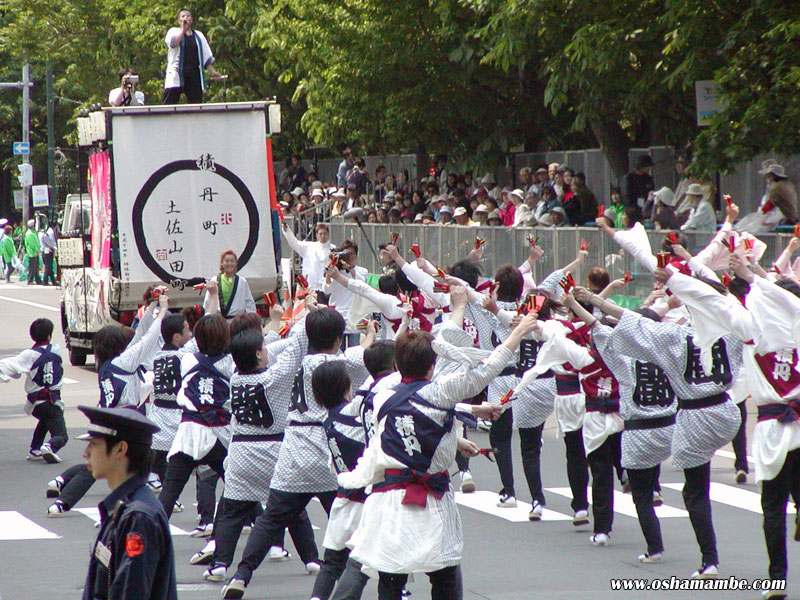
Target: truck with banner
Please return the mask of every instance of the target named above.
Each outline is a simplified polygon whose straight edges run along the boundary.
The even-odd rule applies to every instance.
[[[89,166],[90,224],[80,206],[81,227],[59,239],[59,258],[62,287],[62,324],[72,364],[81,366],[93,351],[93,335],[107,323],[133,324],[147,290],[155,285],[168,286],[172,309],[203,302],[201,285],[220,271],[220,254],[229,248],[239,256],[238,272],[246,278],[256,299],[277,288],[280,254],[279,220],[275,193],[270,136],[280,132],[280,106],[272,102],[244,102],[238,103],[107,108],[78,118],[80,145],[91,147]]]

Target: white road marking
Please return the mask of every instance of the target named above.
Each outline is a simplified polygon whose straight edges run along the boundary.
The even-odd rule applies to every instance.
[[[631,495],[614,490],[614,512],[634,518],[638,518],[634,504]],[[656,508],[656,513],[659,518],[683,518],[688,517],[688,512],[682,509],[663,504],[662,506]],[[570,498],[572,498],[572,493],[570,487],[560,487],[558,488],[545,488],[546,491]],[[587,490],[588,497],[591,501],[591,486]],[[663,488],[669,486],[662,484]]]
[[[27,305],[38,308],[54,312],[60,312],[60,308],[58,308],[30,301],[13,298],[6,296],[0,296],[0,300]]]
[[[761,497],[759,493],[749,491],[740,487],[736,487],[716,482],[711,482],[709,496],[712,501],[759,514],[763,514],[761,507]],[[662,486],[679,491],[682,491],[684,483],[676,483],[674,484],[662,484]],[[787,508],[787,513],[792,514],[797,513],[790,499]]]
[[[60,536],[40,526],[17,511],[0,511],[0,540],[23,540],[46,539],[58,539],[62,536]]]
[[[735,453],[730,451],[722,450],[718,450],[714,453],[718,456],[729,459],[734,460],[736,459]],[[754,460],[751,456],[747,455],[746,458],[749,464],[754,464]]]
[[[82,507],[71,509],[82,514],[83,514],[91,519],[96,523],[100,521],[99,509],[96,507]],[[188,532],[175,526],[170,523],[170,528],[172,536],[184,536],[188,535]]]
[[[62,383],[66,385],[72,384],[76,384],[81,383],[77,380],[75,380],[67,377],[63,377],[62,379]]]
[[[532,508],[531,504],[517,500],[517,508],[507,508],[495,506],[499,497],[497,493],[489,491],[477,491],[472,493],[466,494],[455,492],[455,500],[460,505],[513,522],[529,522],[528,515]],[[544,508],[542,517],[542,521],[571,521],[572,517]]]

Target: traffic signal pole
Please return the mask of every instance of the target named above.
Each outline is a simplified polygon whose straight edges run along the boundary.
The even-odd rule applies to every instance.
[[[27,62],[23,67],[22,72],[22,81],[18,82],[0,82],[0,89],[9,88],[22,89],[22,141],[29,146],[30,138],[30,89],[33,84],[30,79],[30,67]],[[27,226],[27,222],[29,218],[29,192],[32,181],[22,187],[23,195],[23,231]],[[29,154],[23,154],[22,157],[23,164],[30,164]]]

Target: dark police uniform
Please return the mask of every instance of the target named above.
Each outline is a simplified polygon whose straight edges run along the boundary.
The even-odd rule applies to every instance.
[[[99,505],[101,528],[92,550],[89,569],[82,600],[177,600],[177,593],[173,549],[168,520],[160,503],[141,477],[137,475],[130,478],[114,490]],[[91,421],[88,433],[77,438],[85,440],[101,436],[112,436],[131,442],[150,444],[154,433],[159,428],[138,412],[119,408],[100,408],[79,406]]]

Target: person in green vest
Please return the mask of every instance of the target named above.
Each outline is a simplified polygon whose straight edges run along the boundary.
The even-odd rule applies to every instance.
[[[14,269],[13,264],[13,259],[16,254],[16,247],[12,238],[13,230],[11,225],[6,225],[4,229],[4,234],[0,242],[0,256],[2,259],[5,266],[5,274],[6,282],[10,283],[10,276]]]
[[[28,259],[27,286],[35,282],[37,285],[41,285],[41,281],[39,271],[39,258],[41,250],[41,246],[38,235],[34,228],[36,222],[32,219],[27,222],[27,229],[24,235],[24,246],[26,255]]]

